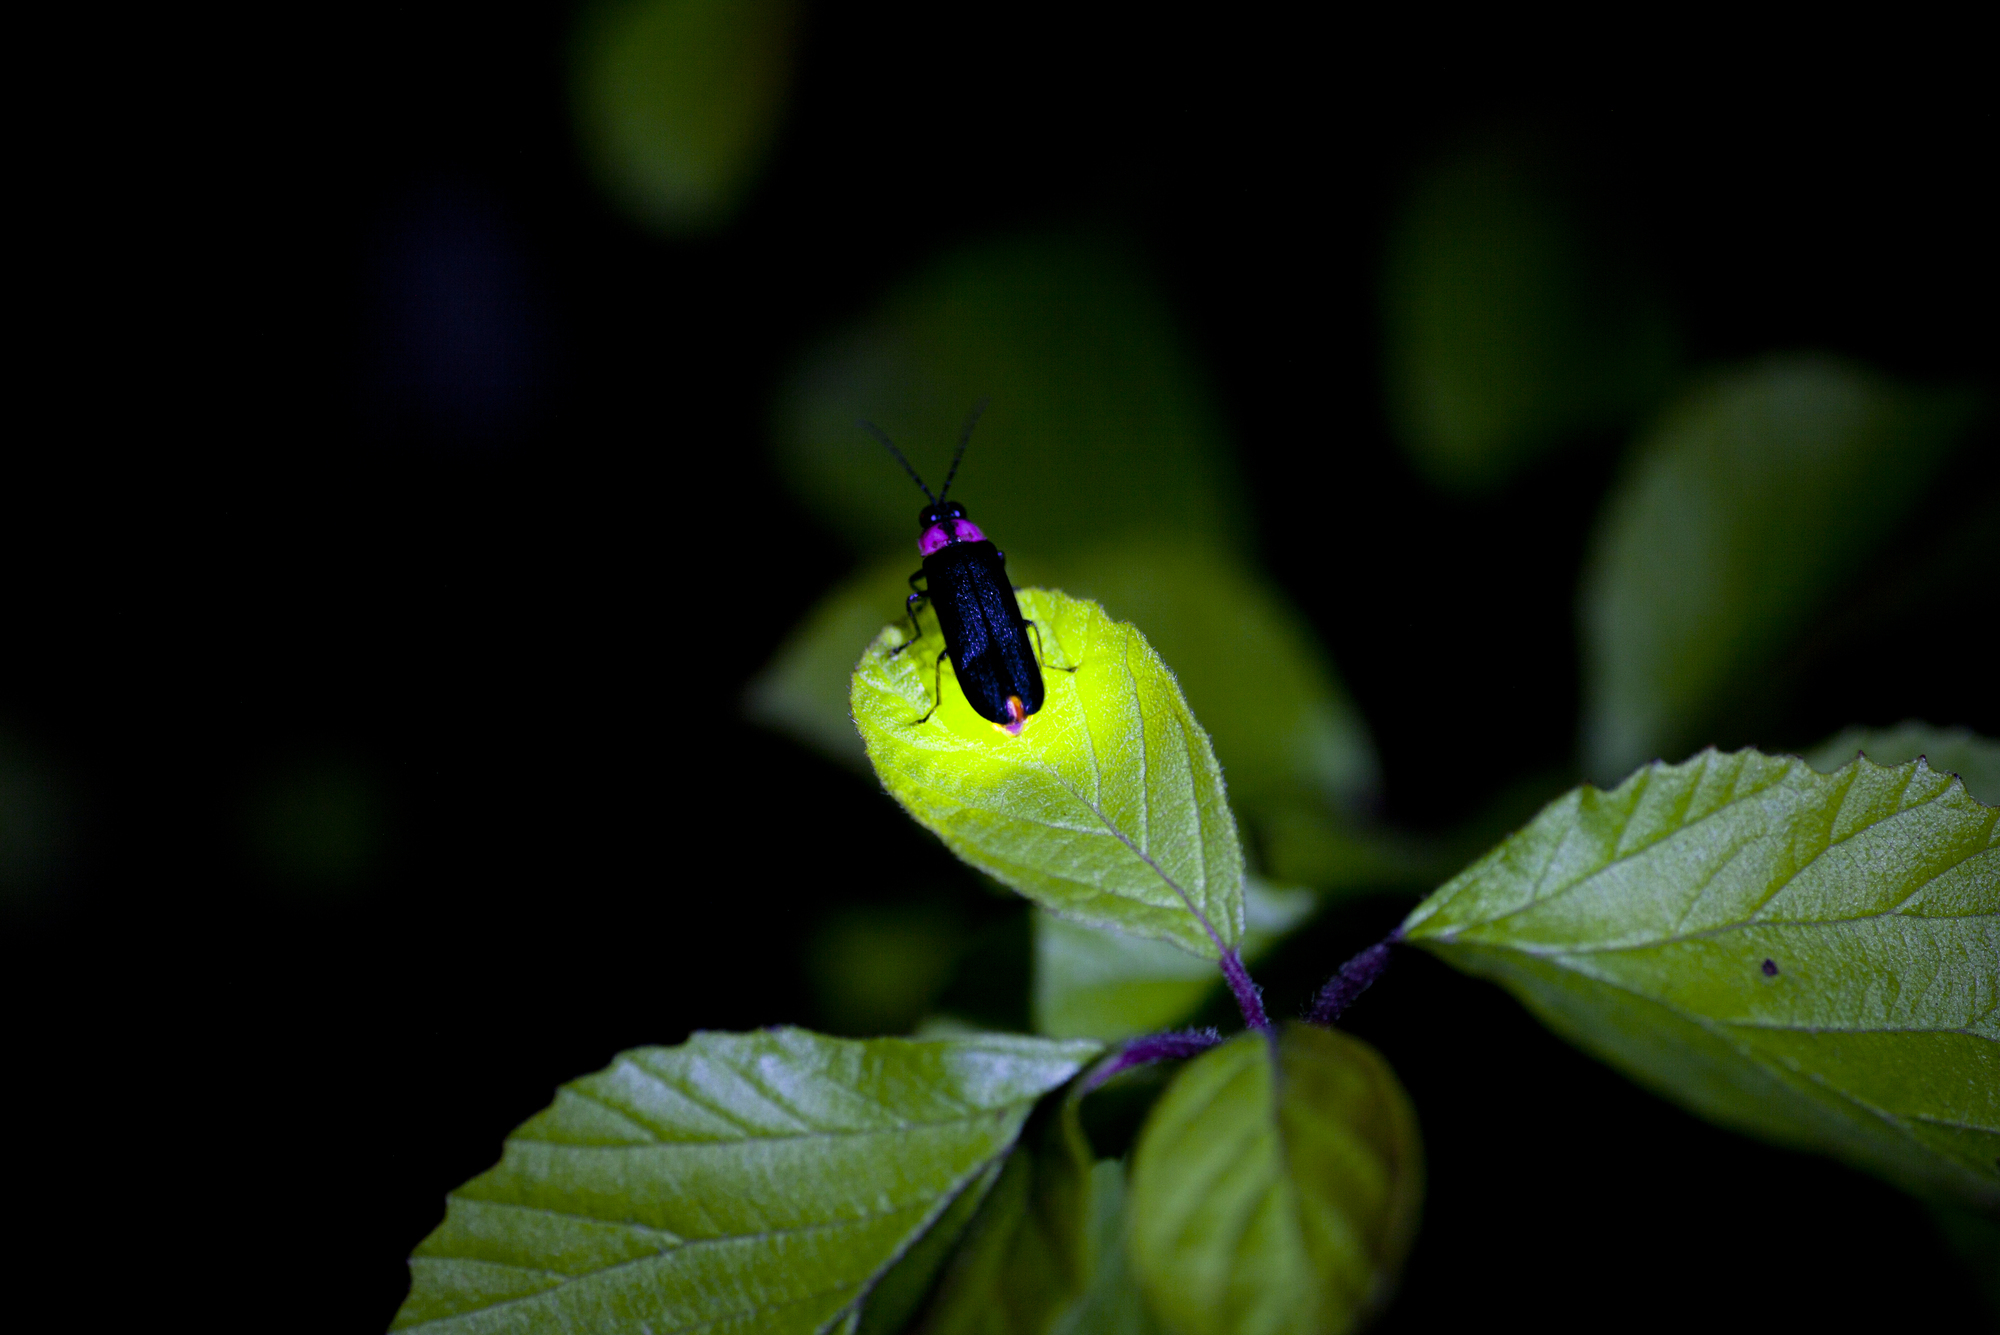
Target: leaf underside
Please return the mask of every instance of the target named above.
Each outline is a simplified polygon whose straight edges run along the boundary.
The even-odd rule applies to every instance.
[[[1242,857],[1218,762],[1173,677],[1136,628],[1111,620],[1097,605],[1046,590],[1018,590],[1022,612],[1039,630],[1047,700],[1015,738],[975,714],[955,682],[949,661],[935,667],[942,644],[934,628],[906,652],[893,653],[906,634],[891,627],[876,640],[855,670],[850,704],[877,773],[892,796],[961,858],[1058,915],[1159,940],[1208,959],[1240,940],[1244,927]]]
[[[498,1166],[451,1193],[444,1222],[412,1254],[412,1290],[391,1329],[431,1332],[755,1333],[813,1335],[847,1319],[869,1290],[1010,1147],[1037,1098],[1065,1082],[1098,1050],[1095,1045],[997,1036],[941,1041],[829,1039],[794,1028],[743,1034],[699,1033],[677,1048],[637,1049],[559,1091],[554,1103],[510,1136]]]
[[[1534,821],[1426,900],[1405,922],[1406,938],[1465,970],[1500,981],[1557,1032],[1705,1117],[1779,1142],[1834,1154],[1923,1193],[1952,1195],[1992,1210],[2000,1201],[2000,812],[1974,801],[1959,782],[1918,762],[1888,769],[1860,759],[1829,775],[1800,761],[1744,751],[1645,767],[1610,793],[1582,787],[1551,804]]]
[[[1154,1107],[1134,1152],[1129,1203],[1130,1255],[1152,1309],[1181,1335],[1333,1335],[1354,1328],[1385,1300],[1413,1238],[1422,1196],[1422,1149],[1407,1096],[1374,1049],[1343,1033],[1292,1023],[1274,1035],[1248,1033],[1188,1063]]]

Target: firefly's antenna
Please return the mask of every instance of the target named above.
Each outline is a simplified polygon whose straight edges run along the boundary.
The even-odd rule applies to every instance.
[[[938,497],[934,497],[915,469],[892,442],[885,432],[874,424],[864,419],[859,419],[858,424],[882,443],[903,467],[923,493],[935,505],[940,503]],[[971,427],[968,423],[968,434]]]
[[[937,498],[937,504],[942,505],[951,485],[961,459],[967,448],[972,433],[990,401],[990,396],[984,396],[973,407],[962,428],[956,452]]]

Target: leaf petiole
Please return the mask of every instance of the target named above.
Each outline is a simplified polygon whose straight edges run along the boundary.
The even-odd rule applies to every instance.
[[[1219,1029],[1209,1028],[1156,1034],[1131,1040],[1115,1053],[1100,1061],[1080,1082],[1079,1094],[1089,1093],[1123,1071],[1165,1060],[1177,1060],[1195,1056],[1223,1042]]]
[[[1390,947],[1402,939],[1402,931],[1400,927],[1380,942],[1361,951],[1344,963],[1318,994],[1306,1018],[1309,1023],[1329,1028],[1351,1004],[1387,970],[1391,956]]]
[[[1220,951],[1220,966],[1243,1016],[1247,1027],[1258,1032],[1268,1032],[1271,1026],[1262,1003],[1261,990],[1251,978],[1238,950],[1233,947],[1223,947]]]

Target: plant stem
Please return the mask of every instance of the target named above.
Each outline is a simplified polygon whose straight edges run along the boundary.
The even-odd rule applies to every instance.
[[[1386,970],[1390,961],[1390,946],[1401,937],[1400,928],[1382,941],[1360,952],[1347,961],[1320,991],[1307,1018],[1309,1022],[1323,1027],[1332,1025],[1347,1008]]]
[[[1261,998],[1261,991],[1251,978],[1237,950],[1233,947],[1224,949],[1221,955],[1220,964],[1248,1028],[1262,1032],[1271,1028]]]
[[[1112,1057],[1103,1062],[1085,1078],[1082,1092],[1089,1092],[1125,1070],[1159,1061],[1192,1057],[1222,1042],[1219,1032],[1213,1028],[1152,1035],[1131,1040]]]

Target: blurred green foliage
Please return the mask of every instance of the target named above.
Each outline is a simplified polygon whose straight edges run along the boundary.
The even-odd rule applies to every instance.
[[[1164,1329],[1144,1304],[1125,1244],[1128,1228],[1126,1169],[1122,1161],[1107,1159],[1093,1165],[1090,1189],[1091,1218],[1090,1223],[1091,1250],[1094,1262],[1090,1283],[1075,1304],[1050,1328],[1049,1335],[1163,1335]]]
[[[991,397],[953,493],[1003,549],[1051,556],[1141,529],[1226,549],[1239,546],[1247,530],[1241,486],[1229,454],[1227,430],[1169,309],[1139,266],[1107,237],[1050,233],[984,242],[947,254],[891,294],[875,312],[812,351],[782,397],[773,430],[783,473],[801,502],[864,553],[911,550],[923,497],[855,422],[866,417],[888,431],[936,491],[969,406]]]
[[[69,837],[66,809],[51,771],[24,747],[0,733],[0,903],[28,901],[52,887],[68,851]]]
[[[1996,1320],[2000,1322],[2000,1220],[1961,1207],[1931,1202],[1933,1218],[1948,1247],[1957,1255],[1973,1278],[1981,1297]]]
[[[1436,161],[1418,177],[1390,235],[1381,287],[1388,405],[1399,437],[1423,472],[1442,486],[1470,490],[1493,486],[1540,453],[1582,433],[1628,426],[1666,391],[1676,368],[1677,337],[1663,300],[1634,264],[1579,205],[1551,151],[1523,135],[1484,138]]]
[[[1939,728],[1913,721],[1882,729],[1850,728],[1808,751],[1804,757],[1815,769],[1829,773],[1845,766],[1859,754],[1882,766],[1898,766],[1923,757],[1932,769],[1960,776],[1971,796],[1988,806],[2000,806],[2000,743],[1976,735],[1965,728]]]
[[[793,629],[768,665],[747,686],[744,708],[751,718],[860,773],[868,773],[865,748],[847,709],[852,672],[863,651],[897,612],[909,590],[906,578],[919,564],[913,545],[909,555],[880,559],[837,586]],[[1017,585],[1026,563],[1012,563]]]
[[[809,946],[808,967],[822,1026],[834,1033],[853,1035],[909,1033],[928,1012],[951,977],[967,941],[964,925],[940,903],[910,905],[848,908],[834,912],[814,934]]]
[[[1588,774],[1606,781],[1651,758],[1678,756],[1709,739],[1707,733],[1882,543],[1926,488],[1969,419],[1974,402],[1966,395],[1912,388],[1833,358],[1792,354],[1710,376],[1684,393],[1636,444],[1625,476],[1606,505],[1584,575],[1580,612],[1585,652],[1584,759]]]
[[[667,234],[703,231],[724,224],[742,201],[775,136],[791,74],[797,5],[790,0],[598,0],[581,11],[573,38],[571,80],[575,122],[583,154],[606,194],[636,223]]]
[[[386,832],[381,796],[365,772],[353,764],[336,761],[302,762],[271,776],[254,790],[248,801],[248,833],[251,853],[258,870],[275,882],[289,888],[319,893],[351,890],[362,884],[375,869]]]

